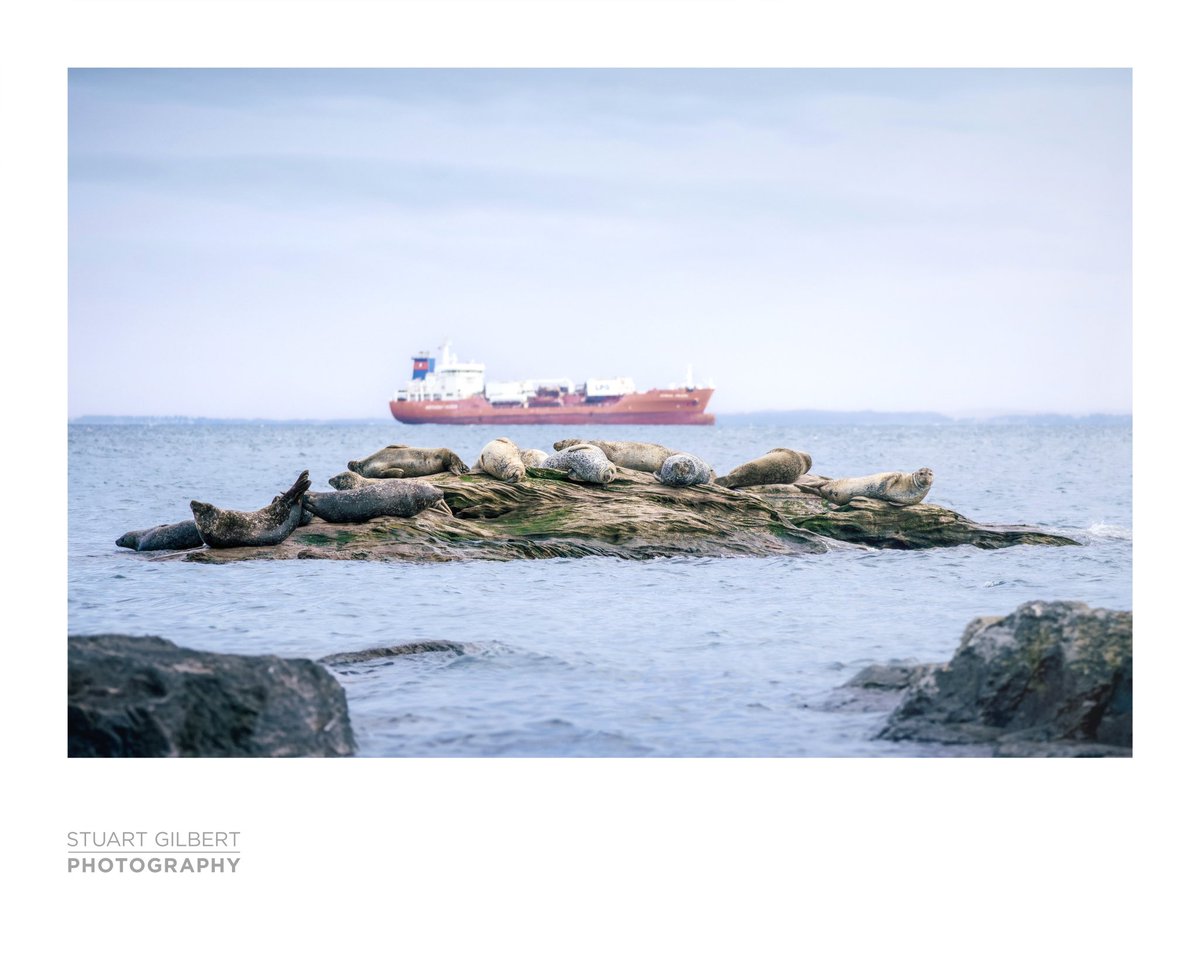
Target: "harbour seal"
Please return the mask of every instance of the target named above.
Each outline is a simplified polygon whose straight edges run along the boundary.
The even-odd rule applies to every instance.
[[[203,546],[203,541],[193,519],[172,524],[165,524],[146,529],[128,532],[116,541],[116,546],[128,548],[141,552],[159,550],[182,550]]]
[[[306,469],[289,490],[279,495],[267,506],[257,511],[249,512],[222,509],[207,503],[193,500],[190,504],[200,536],[209,547],[220,548],[276,545],[286,539],[299,525],[304,511],[303,496],[311,484]]]
[[[386,446],[363,460],[352,460],[348,462],[348,470],[368,478],[379,479],[393,479],[407,477],[426,476],[442,472],[448,472],[458,475],[468,470],[465,464],[453,451],[446,448],[422,448],[399,444]]]
[[[328,480],[329,485],[336,490],[347,490],[368,485],[379,482],[379,480],[365,477],[352,471],[348,470],[335,475]]]
[[[405,518],[414,516],[427,508],[444,501],[442,492],[430,483],[416,479],[389,479],[380,480],[350,489],[327,492],[306,493],[303,498],[305,507],[318,517],[330,523],[357,523],[385,516]]]
[[[520,454],[523,465],[527,468],[538,468],[542,467],[549,454],[539,449],[522,449]]]
[[[474,467],[503,481],[515,483],[525,478],[525,466],[521,458],[521,452],[517,445],[507,438],[498,438],[485,445]]]
[[[617,477],[617,468],[605,455],[601,449],[591,444],[582,443],[570,446],[547,457],[542,468],[566,471],[570,480],[605,485]]]
[[[680,453],[668,457],[654,475],[659,482],[671,486],[686,486],[712,482],[716,472],[705,462],[692,454]]]
[[[855,496],[879,500],[899,505],[910,505],[920,503],[930,490],[934,477],[933,471],[926,466],[912,473],[896,472],[887,472],[862,477],[827,480],[809,484],[796,484],[802,489],[817,493],[827,500],[840,505],[847,505]]]
[[[572,446],[586,443],[600,449],[613,464],[630,469],[652,473],[658,470],[667,458],[680,452],[655,443],[632,441],[617,441],[568,439],[559,441],[554,444],[554,450],[561,451]]]
[[[786,448],[774,448],[766,454],[735,468],[726,475],[715,479],[715,484],[729,488],[736,488],[772,484],[793,484],[801,477],[806,475],[812,464],[812,457],[807,453]]]

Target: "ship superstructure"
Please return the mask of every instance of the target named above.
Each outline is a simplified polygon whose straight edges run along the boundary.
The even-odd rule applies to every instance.
[[[630,377],[588,379],[580,386],[568,378],[486,381],[484,363],[458,361],[449,341],[445,341],[436,357],[428,352],[418,353],[413,358],[411,379],[397,390],[389,406],[396,419],[405,423],[533,423],[558,424],[591,423],[668,424],[712,424],[716,417],[704,412],[714,386],[699,387],[693,384],[690,369],[684,385],[638,392]]]

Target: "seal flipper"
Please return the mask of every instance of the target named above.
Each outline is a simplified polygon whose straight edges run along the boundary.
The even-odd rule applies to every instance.
[[[308,471],[304,470],[299,476],[294,484],[286,491],[280,494],[276,500],[284,503],[290,506],[300,502],[304,494],[309,488],[311,484]]]

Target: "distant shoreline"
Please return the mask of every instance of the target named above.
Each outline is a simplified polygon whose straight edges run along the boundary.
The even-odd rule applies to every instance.
[[[1132,424],[1132,414],[1005,414],[983,417],[956,417],[930,412],[899,412],[794,410],[717,414],[717,425],[777,426],[800,425],[920,426],[985,424],[990,425],[1105,425]],[[255,424],[366,426],[396,423],[389,417],[318,419],[314,418],[227,418],[167,416],[85,415],[68,419],[68,425],[251,425]]]

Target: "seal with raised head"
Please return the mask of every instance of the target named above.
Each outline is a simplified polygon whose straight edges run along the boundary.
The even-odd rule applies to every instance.
[[[368,478],[352,471],[348,470],[335,475],[328,480],[329,485],[336,490],[347,490],[379,482],[379,479]]]
[[[812,457],[807,453],[786,448],[774,448],[766,454],[733,469],[729,474],[716,478],[715,484],[729,488],[735,488],[773,484],[793,484],[801,477],[806,475],[812,464]]]
[[[933,471],[926,466],[912,473],[898,472],[887,472],[861,477],[834,479],[808,484],[796,484],[799,488],[817,493],[827,500],[840,505],[847,505],[855,496],[879,500],[899,505],[913,505],[921,502],[930,490],[934,477]]]
[[[617,441],[568,439],[559,441],[554,444],[554,450],[559,451],[581,444],[588,444],[600,449],[613,464],[629,469],[653,473],[659,469],[667,458],[680,452],[655,443],[634,441]]]
[[[303,495],[310,487],[307,469],[289,489],[272,500],[268,506],[257,511],[245,512],[219,508],[207,503],[193,500],[191,506],[197,528],[204,543],[215,548],[276,545],[287,539],[300,523],[304,512]]]
[[[543,464],[543,468],[564,471],[568,474],[568,478],[572,481],[606,485],[616,478],[617,470],[615,466],[596,445],[582,443],[567,447],[547,457]]]
[[[668,457],[654,475],[659,482],[671,486],[686,486],[702,484],[711,482],[715,476],[715,471],[705,461],[691,454],[681,453]]]
[[[543,466],[544,462],[547,458],[548,454],[540,449],[530,449],[521,449],[521,459],[523,464],[527,469],[532,468],[539,468]]]
[[[480,470],[506,482],[515,483],[525,478],[525,466],[522,461],[520,448],[508,438],[497,438],[484,446],[474,468]]]
[[[171,524],[165,524],[146,529],[128,532],[116,541],[116,545],[138,551],[173,550],[190,549],[204,545],[194,519]]]
[[[446,448],[422,448],[399,444],[386,446],[363,460],[352,460],[348,462],[348,470],[367,478],[378,479],[394,479],[408,477],[426,476],[442,472],[448,472],[458,475],[468,470],[465,464],[453,451]]]
[[[384,516],[409,518],[444,501],[442,492],[430,483],[417,479],[389,479],[372,482],[344,491],[305,493],[304,506],[322,520],[332,523],[358,523]]]

